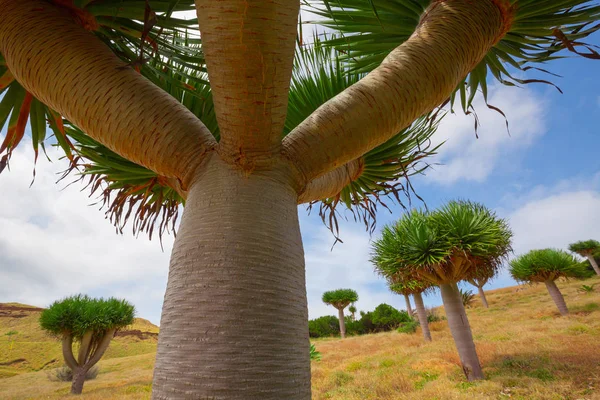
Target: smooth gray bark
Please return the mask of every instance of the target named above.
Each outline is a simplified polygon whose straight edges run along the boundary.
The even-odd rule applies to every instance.
[[[414,293],[413,296],[418,317],[424,338],[427,342],[432,340],[431,335],[429,328],[428,322],[427,315],[421,293]]]
[[[600,269],[596,261],[593,256],[593,255],[590,254],[586,255],[586,256],[588,260],[592,266],[597,275],[600,275]]]
[[[440,285],[442,298],[451,333],[454,339],[465,375],[469,381],[485,379],[479,360],[474,343],[470,326],[457,284],[452,284],[444,284]]]
[[[489,307],[484,290],[483,291],[483,286],[478,286],[478,290],[480,298],[484,307],[486,308],[490,308]]]
[[[304,259],[298,219],[297,194],[287,182],[285,173],[278,171],[255,171],[249,175],[212,156],[190,191],[172,253],[167,287],[162,314],[153,383],[153,399],[222,399],[259,400],[276,399],[307,400],[311,398],[309,345]]]
[[[340,334],[342,339],[346,338],[345,337],[346,332],[344,314],[344,309],[342,308],[338,308],[338,314],[340,330]]]
[[[562,294],[558,288],[553,280],[548,280],[544,282],[547,288],[550,295],[557,307],[562,316],[568,315],[569,312],[565,302]]]
[[[405,301],[406,303],[407,311],[410,317],[414,317],[414,314],[411,305],[409,296],[406,294],[404,294]]]

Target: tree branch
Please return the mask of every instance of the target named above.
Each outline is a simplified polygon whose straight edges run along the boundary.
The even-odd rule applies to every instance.
[[[388,55],[381,65],[364,78],[320,107],[309,117],[294,129],[283,141],[283,151],[292,161],[298,170],[300,180],[306,182],[365,154],[411,124],[415,119],[431,110],[445,100],[457,86],[504,34],[512,16],[500,10],[498,3],[503,3],[507,0],[447,0],[433,1],[422,17],[419,25],[412,36]]]
[[[64,361],[71,370],[74,371],[78,368],[78,364],[73,354],[72,347],[73,337],[69,334],[64,334],[62,340],[62,349]]]
[[[93,331],[89,331],[84,334],[84,335],[81,341],[80,347],[77,360],[78,365],[83,366],[86,362],[90,349],[90,345],[93,337]]]
[[[336,196],[347,185],[358,178],[361,174],[364,168],[364,161],[360,158],[347,163],[312,180],[303,190],[299,196],[298,200],[298,204],[306,203]]]
[[[262,161],[269,161],[280,152],[281,138],[287,110],[288,94],[293,64],[299,9],[299,0],[196,0],[197,13],[220,132],[219,152],[226,160],[235,162],[245,169],[254,169]]]
[[[195,171],[202,161],[204,154],[216,146],[215,139],[202,122],[174,98],[157,87],[119,59],[104,43],[78,25],[66,11],[42,0],[0,0],[0,13],[2,20],[0,27],[0,51],[6,60],[8,67],[18,81],[37,98],[59,112],[90,136],[125,158],[144,166],[163,176],[178,178],[187,189]]]
[[[84,366],[88,369],[95,365],[101,358],[107,349],[117,329],[109,329],[105,334],[100,340],[94,352]]]

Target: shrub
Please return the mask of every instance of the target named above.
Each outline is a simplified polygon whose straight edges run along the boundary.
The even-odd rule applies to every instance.
[[[314,338],[335,336],[339,335],[339,322],[337,317],[333,316],[323,316],[309,321],[309,336]]]
[[[415,333],[417,328],[419,325],[418,321],[412,320],[410,321],[401,323],[397,328],[397,332],[401,333],[412,334],[410,333]]]
[[[68,366],[64,366],[59,368],[53,369],[47,372],[48,379],[52,381],[59,382],[71,382],[73,379],[73,372]],[[99,367],[96,365],[89,369],[86,374],[85,380],[92,380],[96,378],[99,372]]]
[[[470,290],[464,290],[460,289],[460,293],[462,301],[463,304],[465,308],[467,308],[471,306],[473,301],[475,297],[474,293]]]
[[[427,308],[426,310],[427,316],[427,320],[429,323],[441,321],[446,319],[445,317],[441,316],[438,314],[437,309],[431,308]]]
[[[317,351],[315,346],[316,345],[312,344],[310,346],[310,359],[316,361],[320,361],[321,359],[321,353]]]
[[[401,323],[410,321],[411,319],[406,311],[399,311],[393,307],[389,305],[385,304],[380,304],[372,313],[372,319],[373,323],[378,331],[386,331],[391,330],[400,325]]]
[[[587,285],[583,284],[579,289],[578,287],[578,292],[584,293],[586,294],[590,294],[594,292],[594,286],[597,284]]]

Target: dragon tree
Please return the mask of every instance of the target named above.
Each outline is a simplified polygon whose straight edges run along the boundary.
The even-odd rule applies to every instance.
[[[322,296],[322,301],[327,304],[331,305],[338,310],[338,314],[341,339],[345,338],[345,332],[346,334],[344,311],[345,308],[352,303],[358,301],[358,295],[355,290],[349,289],[336,289],[338,290],[329,291],[325,292]]]
[[[373,229],[374,218],[386,195],[401,201],[412,189],[406,178],[426,168],[427,157],[438,149],[429,145],[440,107],[449,103],[473,115],[473,99],[478,91],[486,101],[488,80],[514,86],[543,81],[537,68],[559,57],[560,50],[590,58],[600,58],[595,49],[585,44],[585,38],[597,30],[600,8],[597,0],[368,0],[310,1],[305,3],[333,33],[307,44],[297,40],[300,0],[0,0],[0,128],[4,136],[0,148],[0,171],[6,167],[16,146],[31,141],[36,160],[47,144],[56,144],[68,160],[67,175],[83,180],[106,207],[107,216],[121,232],[127,223],[136,232],[163,233],[174,229],[180,205],[185,205],[172,252],[153,381],[153,398],[310,399],[310,369],[304,258],[297,212],[299,203],[318,207],[322,217],[337,234],[335,217],[342,206],[351,209]],[[184,20],[180,13],[196,11],[197,19]]]
[[[555,282],[558,278],[579,277],[584,273],[585,266],[577,261],[572,255],[564,251],[555,249],[543,249],[541,250],[533,250],[510,261],[509,270],[513,278],[519,281],[534,283],[545,283],[548,291],[559,311],[563,316],[568,315],[569,312],[563,296]]]
[[[116,331],[133,323],[135,311],[134,307],[126,301],[113,298],[107,299],[93,299],[87,296],[77,295],[55,302],[40,314],[40,325],[42,329],[62,339],[62,348],[64,360],[67,366],[73,372],[73,379],[71,389],[71,394],[81,394],[82,392],[87,372],[100,360],[109,346]],[[73,349],[74,341],[79,343],[77,357],[74,356]]]
[[[600,242],[593,240],[587,240],[585,241],[580,241],[573,243],[569,245],[569,250],[580,255],[584,257],[589,261],[597,275],[600,275],[600,269],[594,257],[594,253],[598,252],[600,249]]]

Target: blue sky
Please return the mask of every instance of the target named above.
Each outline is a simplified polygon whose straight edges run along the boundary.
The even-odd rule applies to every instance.
[[[547,67],[564,78],[552,78],[564,91],[563,96],[548,85],[533,84],[523,88],[508,88],[491,83],[490,102],[506,111],[511,127],[511,137],[507,134],[502,117],[486,108],[480,101],[476,106],[482,123],[476,140],[471,119],[461,115],[447,116],[433,140],[446,142],[433,162],[440,163],[425,176],[414,177],[412,183],[431,209],[450,199],[465,198],[482,202],[509,220],[515,233],[514,249],[518,253],[541,247],[565,247],[570,241],[600,237],[600,158],[596,157],[599,146],[600,84],[598,61],[572,57],[554,62]],[[61,190],[64,185],[56,185],[56,174],[66,166],[60,162],[48,163],[42,159],[38,162],[36,183],[30,188],[33,155],[25,142],[15,154],[11,163],[11,170],[0,175],[0,296],[0,302],[16,301],[43,306],[60,297],[79,292],[100,296],[126,297],[136,304],[140,316],[158,323],[166,281],[172,237],[166,239],[163,253],[157,240],[151,242],[142,236],[136,239],[128,232],[120,237],[97,207],[89,207],[90,199],[76,186]],[[384,282],[374,274],[368,259],[371,238],[360,223],[342,222],[341,233],[343,241],[331,250],[333,239],[316,214],[309,216],[301,206],[299,211],[306,255],[309,310],[311,318],[334,312],[319,301],[323,291],[343,287],[356,288],[360,297],[357,308],[367,311],[382,302],[403,308],[403,298],[388,292]],[[376,238],[381,226],[401,216],[401,209],[395,206],[392,214],[384,210],[379,212]],[[489,287],[499,287],[515,284],[504,272]],[[439,295],[426,298],[428,305],[440,305]],[[596,34],[595,45],[600,43]]]

